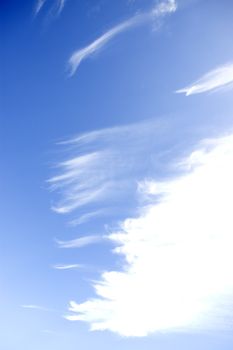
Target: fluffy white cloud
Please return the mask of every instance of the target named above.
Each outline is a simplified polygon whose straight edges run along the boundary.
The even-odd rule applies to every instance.
[[[125,219],[121,224],[118,231],[111,234],[109,238],[116,243],[115,253],[125,256],[125,264],[120,271],[111,271],[103,273],[101,280],[94,285],[97,297],[80,304],[73,301],[70,304],[70,314],[65,317],[69,320],[87,321],[92,330],[109,330],[124,336],[144,336],[157,331],[181,331],[195,329],[205,329],[213,327],[224,327],[224,319],[233,300],[233,279],[232,275],[233,257],[232,251],[233,243],[233,222],[232,209],[233,187],[233,134],[216,140],[206,140],[186,159],[178,163],[183,170],[183,175],[172,180],[160,183],[150,180],[145,180],[139,184],[139,192],[149,200],[148,205],[143,207],[138,217]]]
[[[53,310],[39,305],[31,304],[25,304],[20,306],[23,307],[21,308],[34,310],[45,311],[53,311]]]

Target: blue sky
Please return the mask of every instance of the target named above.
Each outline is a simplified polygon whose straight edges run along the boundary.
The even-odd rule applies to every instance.
[[[231,333],[233,300],[231,199],[233,194],[232,178],[233,174],[232,91],[233,78],[232,15],[233,5],[230,0],[82,0],[9,1],[0,2],[1,30],[1,83],[0,87],[1,141],[1,186],[0,305],[0,348],[5,350],[22,349],[120,349],[232,349],[233,341]]]

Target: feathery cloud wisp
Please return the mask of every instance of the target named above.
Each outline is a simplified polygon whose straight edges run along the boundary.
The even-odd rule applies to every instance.
[[[57,15],[55,16],[59,16],[63,9],[65,5],[66,0],[56,0],[54,1],[54,5],[52,9],[52,11]],[[40,10],[41,11],[45,4],[47,0],[38,0],[36,4],[35,11],[35,15],[39,14]]]
[[[130,195],[134,196],[139,173],[147,173],[149,177],[148,168],[151,172],[158,166],[159,144],[168,126],[161,121],[147,121],[145,122],[121,127],[117,127],[90,132],[79,136],[69,141],[67,145],[68,153],[68,160],[60,162],[57,167],[59,172],[49,180],[50,188],[59,192],[59,200],[53,205],[52,209],[56,212],[62,214],[75,212],[81,208],[86,208],[87,212],[86,217],[82,210],[82,216],[75,220],[74,218],[73,223],[79,224],[90,219],[96,215],[108,215],[111,211],[112,206],[117,205],[121,200],[121,207],[125,207],[124,203]],[[107,206],[109,210],[103,209],[102,205]],[[99,208],[94,208],[97,202]],[[114,196],[115,202],[111,201]],[[91,211],[88,209],[91,204]],[[160,135],[158,135],[158,130],[160,130]]]
[[[70,71],[70,76],[72,76],[76,71],[82,60],[86,58],[99,50],[109,41],[115,36],[121,32],[133,26],[134,25],[136,25],[140,18],[140,16],[136,16],[131,19],[120,24],[108,31],[85,48],[79,50],[74,52],[70,58],[68,62]]]
[[[36,15],[40,12],[46,1],[47,0],[38,0],[36,4],[35,11],[35,15]]]
[[[80,248],[89,245],[101,242],[105,239],[104,237],[95,235],[91,235],[93,236],[86,236],[78,238],[73,240],[65,241],[58,240],[56,241],[60,249],[61,248]]]
[[[45,307],[33,304],[25,304],[20,306],[22,307],[22,308],[35,310],[46,311],[54,311]]]
[[[211,91],[215,91],[221,88],[226,88],[230,86],[233,82],[233,63],[229,63],[229,64],[224,65],[217,68],[209,72],[192,84],[182,89],[177,90],[176,93],[183,93],[187,96],[195,94],[203,93]]]
[[[65,264],[61,265],[54,265],[53,268],[59,270],[65,270],[78,269],[82,267],[82,265],[77,264],[73,264],[67,265],[69,264]]]
[[[78,218],[71,221],[68,223],[72,226],[75,226],[80,225],[86,223],[90,220],[94,218],[96,218],[102,216],[108,212],[108,210],[106,209],[104,210],[98,210],[91,212],[86,213],[78,217]]]
[[[233,282],[232,275],[233,257],[232,253],[233,237],[232,203],[233,193],[233,134],[229,136],[213,140],[206,140],[185,160],[179,163],[184,168],[184,174],[174,179],[160,183],[152,180],[141,181],[140,193],[150,198],[148,205],[142,208],[139,217],[125,219],[120,226],[119,231],[111,234],[109,238],[116,244],[115,253],[123,255],[127,263],[121,271],[111,271],[103,273],[101,281],[94,285],[97,297],[80,304],[70,302],[70,313],[66,319],[84,321],[90,324],[91,330],[109,330],[124,336],[144,336],[157,331],[175,331],[200,330],[224,327],[229,310],[233,303]]]
[[[149,20],[155,19],[176,11],[177,5],[175,0],[164,0],[156,6],[149,12],[144,13],[136,15],[128,20],[121,23],[108,31],[89,45],[85,47],[74,52],[70,58],[68,62],[69,69],[71,77],[75,73],[82,60],[86,59],[87,57],[92,55],[96,52],[103,48],[110,40],[122,32],[128,29],[141,24]]]

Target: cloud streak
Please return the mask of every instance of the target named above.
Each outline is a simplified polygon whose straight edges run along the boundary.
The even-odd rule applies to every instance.
[[[49,309],[45,307],[33,304],[25,304],[20,306],[22,307],[22,308],[34,310],[45,311],[55,311],[50,309]]]
[[[66,270],[79,269],[83,266],[82,265],[76,264],[65,264],[61,265],[57,264],[58,265],[54,265],[53,268],[57,270]]]
[[[125,31],[130,28],[137,26],[151,20],[161,17],[165,16],[165,15],[176,11],[177,6],[175,0],[166,0],[161,2],[149,12],[136,15],[128,20],[123,22],[109,30],[97,39],[87,46],[74,52],[71,56],[68,62],[69,72],[69,76],[73,76],[82,61],[95,53],[99,51],[111,40],[120,33]]]
[[[211,91],[215,91],[219,89],[227,88],[231,86],[232,88],[233,78],[233,63],[228,63],[230,64],[223,65],[209,72],[196,81],[190,85],[182,89],[177,90],[176,93],[183,93],[187,96],[189,96],[195,94],[205,93]]]
[[[160,331],[182,331],[199,330],[225,327],[227,323],[227,313],[233,303],[232,255],[233,235],[232,207],[233,189],[233,134],[217,139],[204,140],[187,158],[177,162],[176,166],[182,170],[183,174],[162,182],[146,178],[138,184],[139,194],[148,201],[141,208],[137,216],[128,218],[122,221],[117,231],[112,232],[108,238],[116,244],[115,253],[124,257],[126,262],[120,271],[108,271],[103,273],[101,280],[94,285],[97,297],[80,304],[70,301],[70,314],[66,316],[67,320],[88,322],[92,330],[109,330],[124,336],[143,336]]]
[[[52,8],[52,12],[54,12],[56,16],[59,16],[61,13],[65,5],[66,1],[67,0],[55,0]],[[41,10],[42,10],[44,6],[47,1],[48,0],[38,0],[36,4],[35,11],[35,15],[38,15]]]
[[[38,0],[36,4],[35,11],[35,15],[37,15],[42,9],[46,1],[47,0]]]
[[[65,241],[58,240],[56,241],[60,249],[61,248],[81,248],[89,245],[94,244],[101,242],[103,242],[104,239],[105,238],[100,236],[94,235],[90,236],[86,236],[78,238],[73,240]]]
[[[100,217],[105,215],[110,211],[107,209],[103,210],[98,210],[91,212],[89,212],[79,216],[78,218],[71,221],[68,223],[72,226],[76,226],[84,224],[91,220],[91,219]]]

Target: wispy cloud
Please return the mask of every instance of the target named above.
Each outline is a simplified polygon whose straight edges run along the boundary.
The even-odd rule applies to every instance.
[[[79,216],[78,218],[71,221],[68,223],[72,226],[76,226],[87,223],[90,220],[94,218],[100,217],[105,215],[105,214],[109,212],[109,210],[108,209],[104,209],[102,210],[98,210],[91,212],[89,212]]]
[[[93,235],[91,236],[86,236],[82,237],[72,240],[66,241],[56,240],[57,244],[58,244],[59,248],[80,248],[84,247],[88,245],[95,244],[103,241],[105,238],[101,236]]]
[[[70,76],[72,76],[76,71],[82,60],[86,59],[89,56],[96,52],[102,48],[115,36],[125,30],[137,24],[141,19],[142,18],[138,15],[129,20],[122,23],[116,26],[104,34],[89,45],[73,53],[68,62],[70,72]]]
[[[64,7],[67,0],[54,0],[54,2],[51,11],[57,16],[59,16],[61,13]],[[35,15],[38,15],[39,13],[42,9],[47,1],[48,0],[38,0],[36,4],[35,11]]]
[[[59,264],[51,266],[55,269],[60,270],[64,270],[79,269],[83,267],[83,266],[79,264],[66,264],[60,265],[62,264]]]
[[[101,215],[103,211],[105,216],[111,213],[112,206],[119,205],[126,211],[126,203],[129,208],[130,193],[134,196],[139,174],[144,173],[149,175],[150,172],[159,167],[158,161],[159,153],[159,144],[167,127],[166,123],[152,120],[133,125],[129,125],[90,132],[79,136],[62,145],[68,150],[68,160],[62,161],[57,165],[58,173],[49,180],[51,189],[57,191],[59,195],[58,201],[51,208],[56,212],[62,214],[72,213],[82,208],[82,214],[74,223],[79,224],[97,215]],[[83,207],[87,210],[86,217]],[[94,208],[98,202],[98,208]],[[114,203],[112,200],[113,196],[115,199]],[[107,211],[103,207],[108,207]],[[160,129],[160,135],[157,134]],[[91,205],[91,211],[88,209]]]
[[[51,335],[56,335],[56,336],[61,335],[60,331],[58,332],[57,332],[50,330],[47,329],[43,330],[40,332]]]
[[[233,81],[233,63],[229,63],[219,67],[209,72],[196,81],[190,85],[182,89],[177,90],[176,93],[183,93],[187,96],[195,94],[206,93],[204,92],[215,91],[219,89],[226,88],[227,88],[232,85]]]
[[[164,0],[154,7],[151,11],[144,13],[136,15],[128,20],[123,22],[109,30],[93,42],[87,46],[74,52],[70,58],[68,62],[69,70],[71,76],[75,73],[78,67],[83,60],[92,55],[96,52],[102,49],[109,41],[122,32],[128,29],[146,22],[163,16],[172,12],[176,11],[177,5],[175,0]]]
[[[46,1],[47,0],[38,0],[35,7],[35,15],[37,15],[42,9]]]
[[[139,215],[133,218],[129,217],[122,222],[117,232],[113,232],[109,238],[116,244],[115,253],[123,255],[127,263],[120,271],[111,271],[103,273],[101,281],[94,285],[97,296],[80,304],[73,301],[70,304],[70,314],[65,317],[69,320],[87,321],[92,330],[109,330],[124,336],[143,336],[158,331],[185,331],[195,329],[209,329],[213,327],[225,327],[227,313],[233,302],[233,284],[232,275],[233,257],[232,253],[233,237],[232,205],[233,191],[233,134],[217,139],[204,141],[184,160],[177,163],[176,167],[181,168],[184,174],[170,180],[159,182],[146,178],[139,183],[139,195],[148,198],[149,202],[140,209]]]
[[[38,305],[32,304],[24,304],[20,306],[22,307],[22,308],[35,310],[44,311],[55,311],[48,308]]]
[[[65,4],[67,0],[59,0],[57,6],[57,13],[60,14],[64,8]]]
[[[104,155],[100,152],[94,152],[75,157],[65,162],[59,164],[59,166],[62,170],[62,174],[54,177],[49,180],[52,189],[64,189],[64,200],[59,204],[51,208],[58,213],[68,213],[78,208],[96,200],[105,194],[107,190],[108,184],[104,183],[101,178],[101,174],[93,174],[93,168],[98,168],[98,164],[102,161]],[[86,176],[90,176],[87,182]]]

